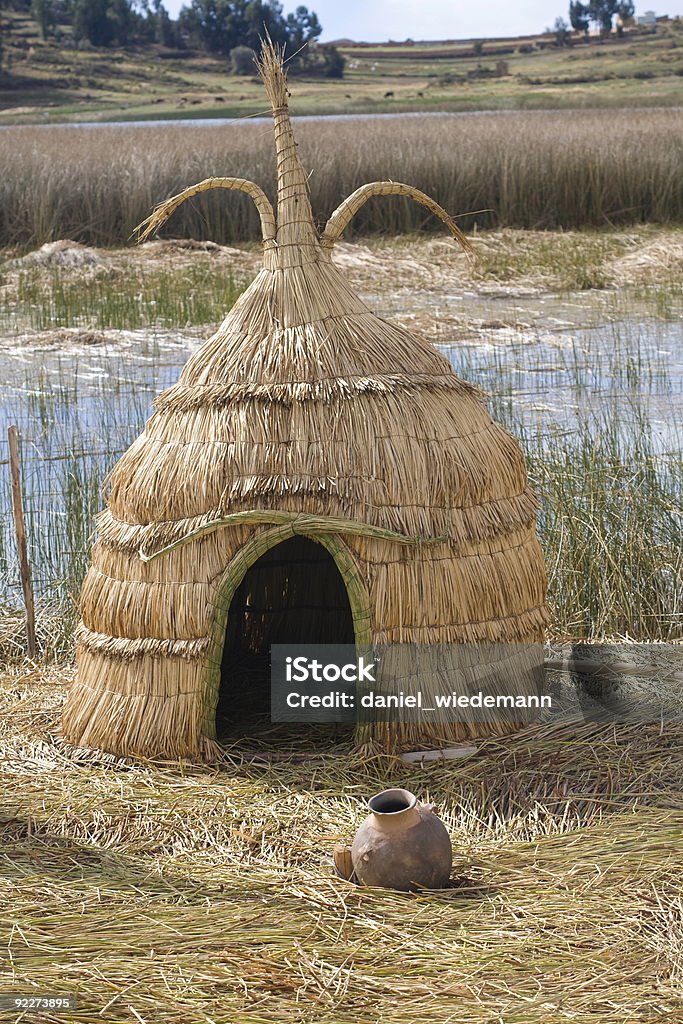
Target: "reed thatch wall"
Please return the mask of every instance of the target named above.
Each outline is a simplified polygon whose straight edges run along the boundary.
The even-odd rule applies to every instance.
[[[269,49],[264,55],[264,79],[273,106],[278,163],[277,218],[258,187],[231,179],[215,179],[250,192],[259,203],[264,232],[264,267],[211,339],[190,359],[176,384],[159,396],[146,429],[117,465],[82,594],[82,622],[78,634],[78,675],[68,699],[62,726],[69,741],[124,753],[189,755],[212,750],[219,667],[230,599],[251,563],[275,544],[298,533],[313,537],[331,552],[347,586],[358,642],[435,643],[501,641],[519,645],[511,649],[510,677],[523,693],[529,688],[529,642],[540,640],[547,621],[545,569],[534,526],[536,507],[518,442],[492,420],[478,391],[454,374],[447,360],[427,342],[372,313],[351,290],[332,260],[334,240],[372,187],[342,205],[321,238],[314,227],[305,172],[299,161],[287,111],[285,81],[279,56]],[[438,736],[414,725],[373,732],[384,745],[438,742],[482,730],[474,725],[442,728]],[[183,199],[175,196],[149,219],[152,229]],[[409,187],[380,182],[374,192],[415,194]],[[487,731],[507,731],[516,723],[499,719],[486,724]],[[433,201],[428,201],[457,236],[457,228]]]

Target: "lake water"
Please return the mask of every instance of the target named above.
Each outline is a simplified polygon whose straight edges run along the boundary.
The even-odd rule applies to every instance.
[[[211,126],[215,127],[245,125],[272,125],[272,116],[265,111],[257,114],[235,117],[191,116],[187,117],[113,120],[99,120],[32,123],[31,128],[95,128],[99,127],[118,128],[132,127],[141,128],[172,126]],[[483,109],[467,111],[405,111],[382,113],[361,113],[305,115],[291,115],[292,123],[323,122],[374,121],[405,119],[453,118],[457,119],[486,116],[494,117],[515,115],[521,112],[517,109]],[[564,112],[552,108],[523,111],[525,117],[542,117],[549,114],[560,115]],[[12,129],[15,125],[0,125],[0,130]],[[648,108],[669,111],[674,108]]]
[[[677,430],[671,404],[683,395],[683,357],[680,322],[643,318],[579,328],[558,321],[553,329],[494,326],[440,347],[460,375],[482,387],[495,406],[509,406],[515,422],[529,429],[567,428],[589,405],[608,407],[627,417],[636,404],[647,413],[657,444],[667,446]],[[126,447],[150,413],[154,395],[174,382],[188,358],[212,332],[210,327],[188,331],[152,329],[106,332],[107,344],[42,344],[21,340],[3,349],[0,364],[0,443],[5,443],[7,424],[18,423],[26,444],[39,451],[43,442],[59,446],[61,455],[71,450],[76,436],[90,446]]]
[[[40,336],[4,342],[0,359],[0,567],[6,577],[0,593],[18,589],[9,505],[7,426],[16,423],[20,429],[27,517],[34,562],[42,568],[35,584],[40,597],[48,595],[63,572],[65,558],[76,558],[78,572],[89,549],[93,515],[100,504],[100,490],[107,472],[138,434],[152,410],[153,397],[176,380],[189,355],[212,333],[210,327],[188,331],[151,329],[108,332],[106,344],[40,344]],[[617,433],[633,451],[633,440],[645,425],[649,446],[663,457],[681,451],[681,415],[683,388],[683,358],[680,322],[640,317],[579,328],[556,316],[545,316],[542,326],[519,328],[500,324],[440,346],[458,373],[487,391],[493,416],[522,438],[535,435],[571,437],[587,427],[592,432]]]

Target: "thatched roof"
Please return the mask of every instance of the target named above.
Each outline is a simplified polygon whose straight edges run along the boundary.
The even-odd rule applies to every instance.
[[[70,740],[123,752],[193,754],[211,742],[219,660],[229,597],[253,554],[296,532],[322,538],[347,580],[357,580],[356,633],[372,640],[428,643],[538,640],[547,620],[544,564],[534,529],[536,504],[517,440],[492,421],[479,391],[455,375],[448,361],[427,342],[374,314],[352,291],[332,260],[334,243],[358,207],[372,194],[407,194],[433,209],[462,244],[467,244],[450,218],[435,202],[409,186],[388,182],[365,185],[339,207],[320,236],[311,211],[306,173],[299,160],[287,108],[287,91],[280,55],[266,47],[261,68],[273,111],[278,162],[277,216],[258,185],[235,178],[210,179],[159,206],[147,224],[151,232],[188,196],[211,187],[237,188],[253,196],[262,218],[264,266],[213,336],[190,358],[177,383],[157,397],[154,415],[113,472],[107,507],[100,517],[92,565],[83,584],[78,676],[65,710],[64,731]]]

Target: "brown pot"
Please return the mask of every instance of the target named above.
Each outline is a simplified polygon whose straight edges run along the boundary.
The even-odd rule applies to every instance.
[[[433,805],[420,803],[415,795],[404,789],[392,788],[373,796],[368,803],[371,813],[357,832],[351,848],[351,857],[355,874],[359,882],[364,885],[408,891],[418,888],[443,888],[449,880],[452,864],[452,850],[449,835],[444,825],[434,812]]]

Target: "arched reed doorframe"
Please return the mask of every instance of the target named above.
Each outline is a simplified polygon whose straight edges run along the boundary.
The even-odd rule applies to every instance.
[[[372,640],[369,594],[356,560],[346,544],[338,534],[293,529],[290,523],[270,529],[258,534],[240,548],[221,575],[214,601],[214,627],[208,661],[204,692],[202,733],[210,739],[216,739],[216,715],[221,679],[221,665],[230,607],[236,591],[250,568],[259,558],[276,545],[297,535],[304,536],[324,547],[332,557],[344,583],[351,610],[356,649],[370,648]]]

